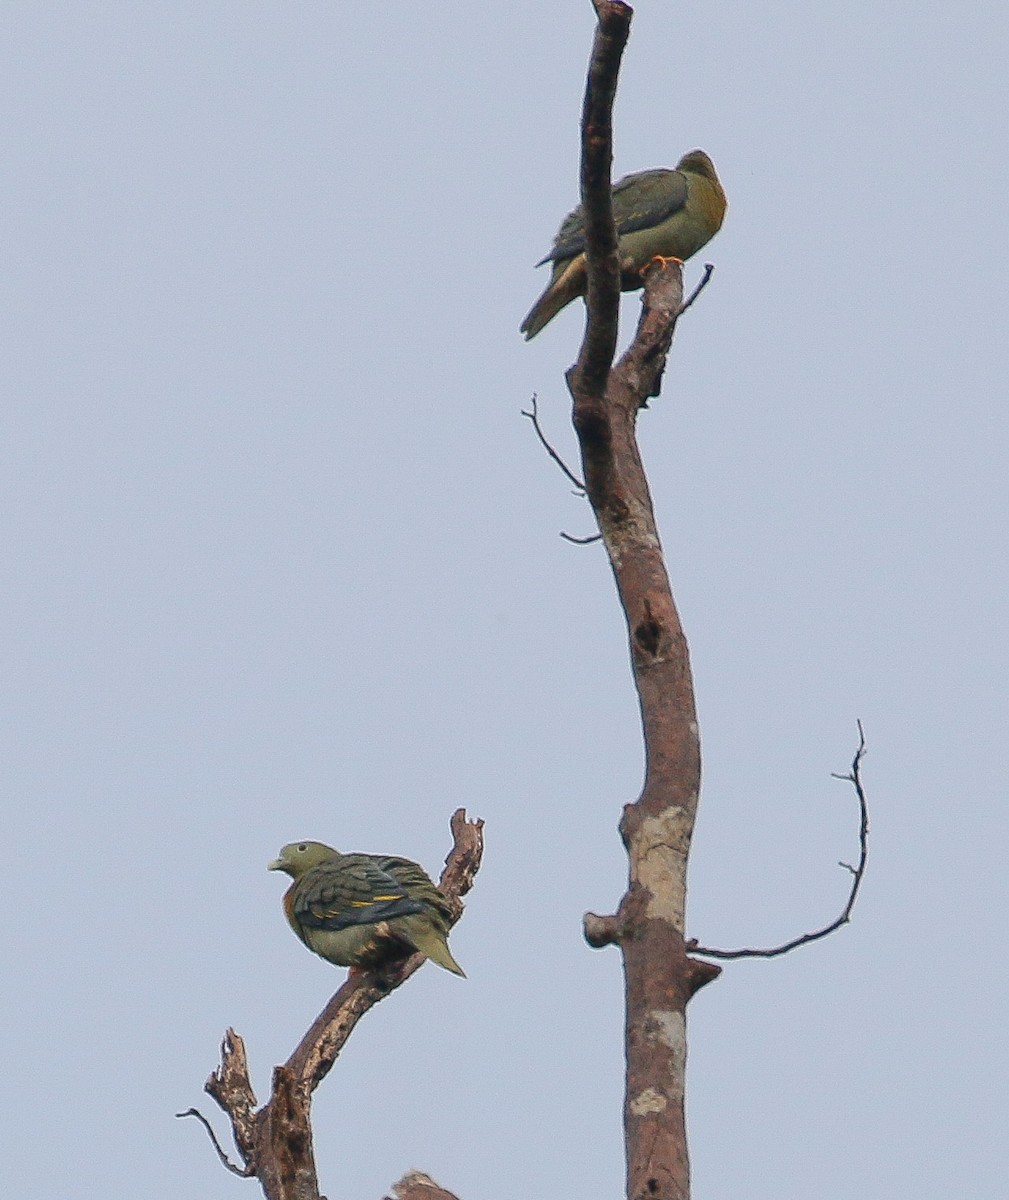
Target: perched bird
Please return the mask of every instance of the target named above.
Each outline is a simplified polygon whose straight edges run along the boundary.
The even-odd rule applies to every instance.
[[[660,168],[626,176],[612,187],[612,201],[620,261],[622,291],[635,290],[643,285],[642,272],[655,257],[688,259],[705,245],[720,228],[728,203],[712,162],[704,151],[697,149],[683,156],[674,170]],[[537,266],[552,262],[552,274],[548,285],[519,328],[530,340],[573,299],[586,293],[585,227],[581,205],[566,217],[556,236],[552,250]]]
[[[464,977],[447,944],[451,912],[447,899],[418,864],[404,858],[353,853],[345,855],[319,842],[307,841],[286,844],[268,869],[286,872],[294,881],[284,896],[284,909],[290,926],[307,947],[326,960],[339,966],[362,967],[374,965],[404,952],[419,951],[445,969]]]

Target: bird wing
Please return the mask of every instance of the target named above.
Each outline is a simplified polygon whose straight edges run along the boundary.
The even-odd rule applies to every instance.
[[[688,193],[688,181],[682,171],[660,168],[625,176],[612,188],[612,204],[617,236],[638,230],[654,227],[685,206]],[[552,250],[537,266],[547,262],[571,258],[585,249],[584,213],[580,205],[566,217],[557,234]]]
[[[370,924],[423,911],[423,905],[409,895],[405,887],[383,867],[380,860],[368,855],[343,855],[333,860],[325,862],[307,872],[294,890],[292,907],[295,918],[308,928],[336,931],[352,926]]]
[[[409,897],[428,906],[433,906],[445,915],[451,915],[451,907],[445,896],[434,883],[426,871],[417,863],[410,860],[393,856],[384,856],[378,859],[379,865],[399,883]]]

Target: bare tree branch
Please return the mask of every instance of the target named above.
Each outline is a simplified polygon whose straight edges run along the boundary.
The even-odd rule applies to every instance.
[[[613,216],[610,178],[612,159],[612,110],[620,64],[633,13],[630,7],[616,0],[593,0],[597,22],[582,111],[581,200],[585,221],[587,272],[587,324],[579,359],[582,390],[596,394],[601,393],[615,353],[620,295],[620,272],[617,239]]]
[[[206,1082],[204,1089],[228,1115],[231,1121],[234,1140],[247,1167],[252,1165],[255,1157],[256,1127],[255,1111],[258,1103],[251,1084],[244,1040],[230,1027],[226,1032],[221,1044],[221,1064]]]
[[[701,946],[694,939],[687,943],[689,953],[726,960],[749,958],[771,958],[783,955],[799,947],[824,938],[848,923],[859,893],[867,863],[869,826],[868,805],[861,777],[861,763],[867,751],[862,723],[858,721],[859,745],[852,762],[851,770],[845,774],[834,773],[831,777],[852,783],[858,800],[860,813],[860,856],[856,867],[841,861],[838,865],[850,872],[852,879],[847,900],[839,916],[828,924],[813,932],[803,934],[781,945],[770,948],[746,948],[723,950]]]
[[[688,1200],[689,1176],[684,1110],[686,1005],[693,993],[718,975],[720,968],[688,959],[683,935],[687,860],[700,784],[700,751],[687,643],[671,591],[635,433],[636,415],[649,396],[658,395],[667,352],[682,302],[682,265],[671,260],[655,263],[646,271],[644,304],[636,338],[610,376],[603,397],[579,390],[586,375],[576,367],[568,373],[588,492],[607,549],[628,627],[631,658],[642,716],[647,770],[640,799],[625,807],[619,829],[629,855],[629,887],[614,917],[587,917],[584,930],[591,945],[617,942],[624,958],[627,1078],[624,1114],[629,1199]]]
[[[702,277],[688,298],[683,304],[680,311],[680,315],[687,311],[695,302],[710,280],[714,270],[714,264],[710,263],[705,263]]]
[[[240,1167],[231,1161],[221,1146],[214,1130],[205,1116],[198,1110],[192,1107],[174,1115],[178,1118],[184,1118],[190,1116],[196,1118],[203,1126],[211,1140],[214,1148],[222,1164],[227,1169],[240,1177],[248,1178],[254,1176],[254,1171],[250,1169],[248,1165]]]
[[[540,443],[567,478],[575,487],[582,496],[585,492],[585,486],[577,476],[570,469],[559,454],[547,439],[538,418],[538,400],[535,392],[531,398],[532,410],[521,410],[521,415],[530,419]]]
[[[577,545],[587,545],[595,543],[603,539],[599,533],[582,537],[571,535],[561,530],[559,536],[570,543]]]

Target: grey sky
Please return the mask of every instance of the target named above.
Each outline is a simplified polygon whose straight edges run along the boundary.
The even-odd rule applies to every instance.
[[[227,1024],[245,1035],[259,1093],[342,977],[293,939],[265,863],[292,837],[407,855],[439,868],[457,804],[487,819],[487,861],[453,945],[468,982],[429,967],[367,1018],[315,1100],[319,1170],[328,1195],[375,1200],[409,1167],[426,1170],[466,1200],[621,1193],[621,990],[619,955],[585,948],[579,915],[617,903],[626,867],[614,824],[640,784],[641,751],[621,618],[603,553],[556,537],[591,532],[589,513],[537,447],[520,410],[536,391],[550,436],[574,460],[563,378],[581,336],[578,304],[525,346],[516,327],[544,283],[533,267],[576,197],[577,121],[593,19],[587,1],[447,6],[242,3],[104,3],[5,5],[3,74],[6,279],[2,426],[4,947],[2,1107],[4,1180],[22,1200],[252,1196],[257,1185],[225,1176],[198,1126],[171,1117],[201,1097]],[[720,946],[777,942],[834,916],[857,833],[853,798],[842,783],[863,718],[873,821],[872,869],[852,927],[782,962],[733,966],[690,1007],[689,1115],[696,1195],[782,1200],[1004,1198],[1007,788],[1006,161],[1005,5],[672,5],[641,0],[618,94],[615,174],[670,163],[696,145],[713,155],[731,202],[710,287],[679,329],[664,394],[640,424],[659,520],[696,672],[706,773],[691,875],[689,932]]]

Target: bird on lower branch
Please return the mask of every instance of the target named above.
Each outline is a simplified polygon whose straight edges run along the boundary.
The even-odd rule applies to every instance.
[[[333,964],[355,968],[370,967],[417,950],[448,971],[465,976],[448,947],[447,937],[452,915],[448,900],[418,863],[399,857],[355,853],[343,854],[320,842],[306,841],[287,844],[267,869],[283,871],[294,879],[283,900],[286,918],[297,936],[312,951]]]

